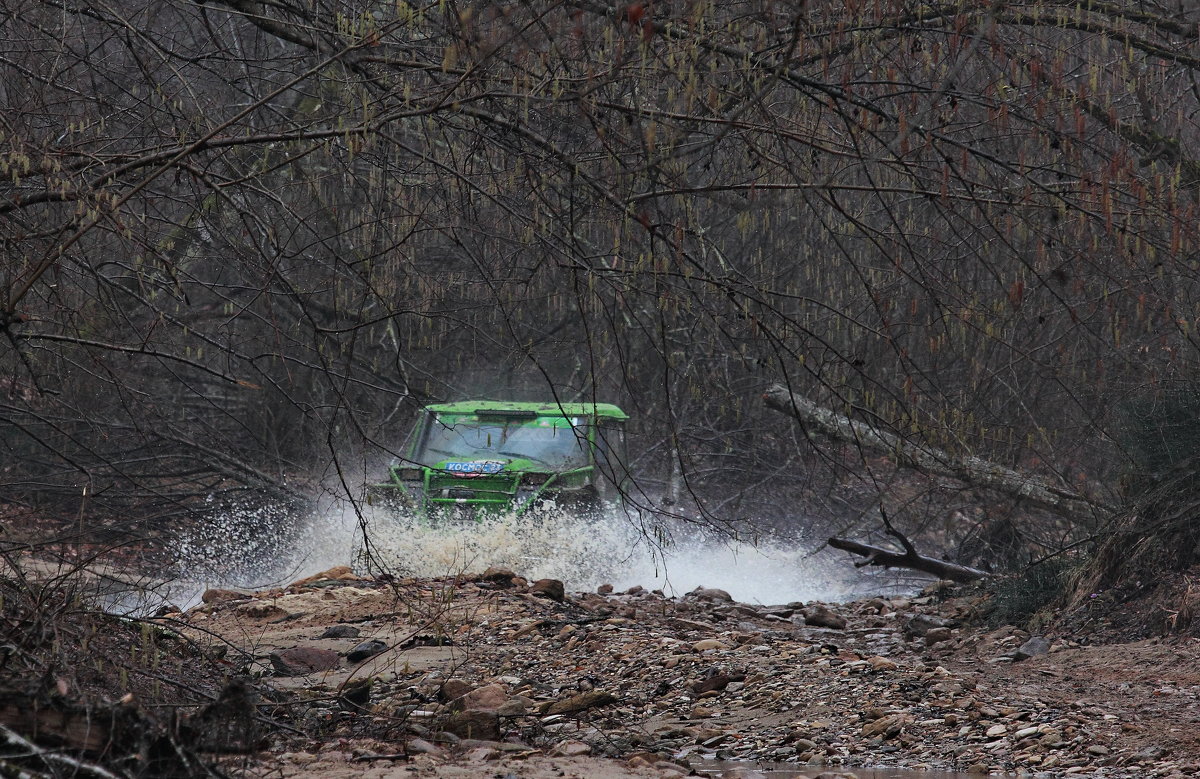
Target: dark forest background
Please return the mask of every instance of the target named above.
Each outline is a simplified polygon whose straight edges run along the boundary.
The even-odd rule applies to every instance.
[[[197,522],[222,501],[290,500],[324,490],[351,496],[379,475],[421,403],[475,396],[615,401],[630,413],[638,501],[731,527],[747,519],[873,530],[881,500],[909,531],[940,528],[952,539],[1016,534],[1021,560],[1155,522],[1186,530],[1179,560],[1191,561],[1190,494],[1200,402],[1197,393],[1200,10],[1178,2],[924,2],[893,0],[431,3],[300,0],[125,3],[34,1],[0,7],[0,497],[11,505],[146,529],[167,521]],[[969,467],[956,477],[816,432],[762,404],[772,384],[945,460],[996,465],[1086,500],[1096,511],[1066,515],[978,483]]]

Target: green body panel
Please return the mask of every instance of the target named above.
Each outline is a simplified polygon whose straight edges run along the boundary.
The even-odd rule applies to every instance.
[[[628,415],[615,405],[606,403],[556,403],[477,400],[428,405],[425,410],[438,413],[473,414],[480,409],[502,415],[505,411],[528,412],[541,416],[556,417],[566,417],[579,416],[608,418],[622,421],[628,419]]]
[[[454,512],[478,520],[488,513],[525,512],[544,499],[553,498],[556,502],[592,504],[619,496],[619,464],[624,458],[623,422],[629,417],[617,406],[604,403],[539,403],[478,400],[428,405],[403,451],[403,457],[390,467],[390,479],[371,488],[369,495],[395,507],[428,517]]]

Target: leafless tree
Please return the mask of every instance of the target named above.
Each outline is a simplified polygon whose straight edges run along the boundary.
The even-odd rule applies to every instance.
[[[1130,454],[1115,430],[1129,400],[1192,384],[1196,360],[1196,136],[1197,12],[1165,3],[1034,1],[1023,5],[793,2],[555,3],[169,2],[146,7],[54,1],[6,8],[0,28],[3,299],[5,496],[77,503],[85,485],[96,509],[178,512],[194,495],[289,494],[341,457],[391,448],[415,404],[474,390],[619,399],[642,420],[641,472],[679,481],[716,520],[738,513],[712,485],[791,484],[819,504],[832,474],[869,472],[888,482],[873,454],[780,426],[758,397],[771,382],[871,428],[958,457],[979,457],[1104,504],[1117,502]]]

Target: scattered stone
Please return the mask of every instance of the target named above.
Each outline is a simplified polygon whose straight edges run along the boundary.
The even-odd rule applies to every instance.
[[[733,603],[733,598],[727,591],[717,588],[710,588],[698,587],[682,596],[681,600],[685,601],[694,600],[710,602],[714,602]]]
[[[593,690],[561,700],[547,702],[541,706],[539,713],[544,716],[548,715],[576,713],[590,709],[615,703],[620,699],[606,691]]]
[[[593,750],[591,746],[583,742],[570,740],[558,744],[548,753],[553,756],[572,757],[576,757],[591,754]]]
[[[539,619],[530,622],[518,628],[512,635],[513,638],[518,638],[532,633],[547,625],[551,624],[549,620]]]
[[[1039,636],[1033,636],[1023,643],[1011,656],[1014,661],[1019,661],[1042,655],[1049,653],[1051,645],[1049,641],[1043,637]]]
[[[430,742],[421,738],[412,738],[407,742],[406,751],[411,754],[437,754],[441,752],[441,748]]]
[[[356,711],[364,709],[370,701],[371,692],[374,682],[372,677],[350,681],[341,691],[338,697],[339,708],[349,711]]]
[[[471,690],[451,702],[451,706],[456,709],[463,710],[497,711],[510,699],[503,686],[496,684],[489,684]]]
[[[927,646],[932,646],[935,644],[948,641],[952,638],[952,632],[950,628],[946,627],[935,627],[925,631],[924,638]]]
[[[1147,674],[1108,688],[1093,683],[1093,674],[1109,685],[1118,657],[1107,647],[1072,647],[1026,668],[987,666],[997,654],[1013,661],[1041,639],[1011,626],[986,633],[963,619],[976,608],[971,598],[877,598],[862,603],[756,606],[731,602],[724,591],[699,588],[678,599],[634,586],[620,594],[575,593],[566,608],[526,597],[544,584],[502,593],[516,578],[509,569],[490,569],[497,586],[481,586],[488,579],[397,579],[396,591],[413,599],[448,596],[467,618],[460,624],[445,619],[430,629],[462,646],[449,663],[398,653],[395,667],[373,676],[374,684],[337,683],[347,674],[314,679],[294,722],[317,737],[344,740],[328,752],[366,761],[406,752],[417,767],[448,760],[445,745],[461,742],[456,752],[469,760],[529,759],[530,750],[561,758],[632,755],[648,776],[675,777],[687,770],[662,758],[788,763],[810,775],[826,767],[824,776],[844,778],[832,766],[893,764],[904,769],[977,771],[1044,779],[1079,774],[1125,779],[1182,777],[1192,764],[1145,742],[1149,736],[1182,753],[1180,737],[1167,727],[1152,737],[1157,716],[1172,728],[1184,721],[1181,711],[1198,695],[1173,667],[1175,650],[1144,641]],[[394,628],[410,636],[415,618],[383,599],[374,613],[349,594],[356,586],[318,586],[301,593],[237,594],[233,607],[194,610],[189,616],[221,625],[235,615],[257,631],[256,608],[276,606],[309,617],[362,622],[367,637]],[[332,625],[319,638],[360,640],[357,626]],[[512,770],[508,762],[475,766],[489,775]],[[308,664],[279,671],[294,676],[318,670]],[[842,633],[791,629],[789,620]],[[271,658],[278,672],[285,657],[283,649]],[[1144,715],[1123,698],[1137,699]]]
[[[341,624],[329,626],[318,638],[323,639],[356,638],[360,636],[360,629],[351,625]]]
[[[270,653],[269,659],[278,676],[299,676],[334,669],[340,664],[340,657],[337,652],[332,650],[307,647],[294,647],[289,649],[277,650]]]
[[[861,734],[865,737],[879,736],[886,739],[892,738],[898,735],[906,724],[912,720],[907,714],[892,714],[872,721],[863,726]]]
[[[1156,761],[1162,759],[1170,754],[1169,750],[1157,745],[1151,745],[1140,750],[1133,755],[1133,759],[1137,761]]]
[[[498,715],[494,712],[474,710],[464,710],[452,714],[443,725],[443,730],[461,738],[496,740],[501,735]]]
[[[529,592],[535,596],[542,597],[558,602],[563,602],[565,597],[565,588],[563,582],[559,580],[546,578],[535,581],[530,587]]]
[[[347,661],[351,663],[359,663],[384,651],[388,648],[387,642],[377,639],[372,639],[361,643],[347,654]]]
[[[442,701],[447,702],[455,700],[460,698],[468,693],[473,689],[471,685],[464,680],[456,677],[452,677],[443,682],[439,689],[439,695]]]
[[[489,746],[478,746],[464,751],[463,758],[469,762],[485,762],[499,759],[502,755],[501,751]]]
[[[250,603],[238,606],[236,610],[237,614],[254,619],[268,619],[288,616],[289,612],[270,602],[252,602]]]
[[[335,566],[335,567],[292,583],[288,588],[298,588],[306,586],[319,581],[358,581],[362,579],[354,574],[349,566]]]
[[[725,690],[732,682],[743,682],[746,677],[743,673],[726,674],[720,673],[715,673],[706,678],[693,684],[691,688],[694,693],[701,694],[707,692]]]
[[[937,628],[949,627],[947,620],[933,615],[921,614],[917,614],[909,618],[905,624],[903,629],[906,635],[917,637],[924,637],[927,632],[932,629]]]
[[[201,597],[203,604],[211,604],[222,603],[240,600],[246,600],[254,597],[253,593],[246,591],[227,589],[214,588],[205,590]]]
[[[848,624],[845,618],[823,604],[815,604],[803,610],[802,614],[807,625],[838,630],[845,630]]]
[[[490,566],[478,577],[477,581],[488,582],[507,587],[512,587],[517,576],[511,569],[499,566]]]
[[[898,664],[894,661],[888,658],[880,656],[873,656],[867,660],[875,670],[882,671],[892,671],[898,669]]]

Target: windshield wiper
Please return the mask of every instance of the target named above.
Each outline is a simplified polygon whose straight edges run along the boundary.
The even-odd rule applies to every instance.
[[[546,465],[552,465],[547,461],[523,452],[506,451],[502,450],[497,450],[497,454],[518,458],[527,459]]]

